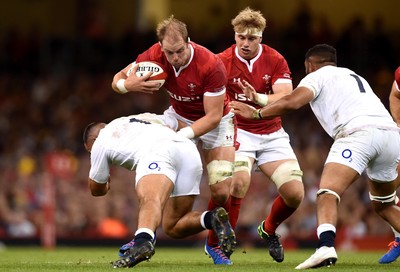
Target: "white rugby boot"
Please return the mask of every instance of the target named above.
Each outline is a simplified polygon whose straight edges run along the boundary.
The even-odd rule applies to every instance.
[[[314,254],[309,258],[302,263],[298,265],[295,269],[301,269],[316,268],[325,266],[330,267],[331,265],[335,265],[335,264],[337,260],[337,255],[334,247],[330,247],[325,246],[318,248]]]

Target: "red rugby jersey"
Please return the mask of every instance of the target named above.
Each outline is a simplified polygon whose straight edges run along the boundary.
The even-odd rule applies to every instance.
[[[155,61],[161,64],[168,74],[168,77],[163,86],[169,94],[169,99],[172,106],[178,114],[192,121],[199,119],[205,115],[203,100],[204,93],[217,93],[226,89],[227,77],[225,67],[219,58],[206,48],[193,42],[188,43],[193,49],[191,58],[188,64],[182,69],[176,72],[174,68],[168,61],[162,51],[159,43],[155,44],[137,57],[136,62],[145,61]],[[225,94],[224,109],[223,116],[229,112],[228,104],[230,99]]]
[[[261,44],[259,54],[249,62],[240,57],[236,49],[236,45],[233,45],[222,52],[218,54],[225,66],[228,74],[227,94],[232,101],[236,100],[260,108],[258,105],[253,103],[247,99],[237,82],[245,80],[251,84],[258,93],[267,94],[272,93],[272,85],[279,79],[283,79],[291,81],[291,73],[287,63],[283,56],[274,49],[264,44]],[[238,128],[257,134],[269,134],[278,130],[282,127],[280,116],[272,119],[254,120],[246,119],[240,116],[236,116],[237,120]]]

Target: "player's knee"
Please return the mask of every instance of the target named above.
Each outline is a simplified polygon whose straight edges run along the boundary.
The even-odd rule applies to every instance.
[[[293,182],[285,183],[282,187],[281,185],[281,189],[279,192],[281,196],[289,207],[296,208],[300,205],[304,198],[304,189],[303,184],[297,181],[291,181]]]
[[[271,177],[271,179],[276,185],[278,189],[284,184],[291,181],[297,181],[302,182],[302,178],[303,174],[297,161],[295,160],[290,160],[292,161],[287,161],[283,163],[279,166],[277,168],[274,172]]]
[[[396,191],[393,191],[395,192],[391,194],[386,196],[375,196],[370,193],[369,194],[372,206],[376,213],[377,213],[381,216],[384,217],[385,210],[389,207],[394,205],[395,204],[396,196]]]
[[[217,184],[229,178],[232,178],[233,173],[234,169],[234,164],[231,162],[224,160],[213,160],[207,165],[207,169],[209,181],[209,185],[212,185]]]
[[[166,229],[164,230],[165,234],[169,236],[170,238],[175,239],[180,239],[185,238],[179,231],[175,231],[175,229],[173,228],[171,229]]]
[[[247,156],[240,155],[236,155],[235,157],[234,172],[233,180],[231,186],[231,190],[230,194],[234,196],[243,198],[247,192],[250,182],[252,164],[250,160]]]
[[[243,198],[246,194],[248,190],[250,182],[250,180],[251,179],[242,177],[238,178],[235,175],[234,177],[231,185],[231,189],[230,194],[237,197]]]
[[[177,226],[176,222],[165,220],[164,219],[162,226],[164,233],[170,237],[174,239],[178,239],[185,238],[182,236],[183,232],[178,229]]]

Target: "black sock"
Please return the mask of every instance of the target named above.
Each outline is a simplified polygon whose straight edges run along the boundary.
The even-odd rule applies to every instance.
[[[207,211],[204,217],[204,224],[206,228],[207,229],[211,230],[212,228],[212,223],[211,225],[212,219],[212,212],[208,211],[208,213]]]
[[[139,245],[147,241],[151,241],[152,243],[152,238],[150,234],[144,232],[140,232],[142,233],[137,234],[135,238],[134,237],[135,245]]]
[[[321,246],[334,247],[334,243],[336,235],[335,232],[331,231],[325,231],[321,233],[319,237],[319,241],[318,248],[323,247]]]

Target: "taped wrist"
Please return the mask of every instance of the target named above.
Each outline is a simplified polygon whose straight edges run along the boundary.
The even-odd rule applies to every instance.
[[[268,102],[268,95],[264,94],[261,94],[257,93],[256,96],[256,103],[261,106],[266,106]]]
[[[189,126],[188,126],[186,127],[185,127],[179,130],[177,133],[189,139],[193,139],[195,136],[193,129]]]
[[[116,85],[119,91],[123,94],[127,93],[128,91],[125,86],[125,79],[120,79],[118,80]]]

